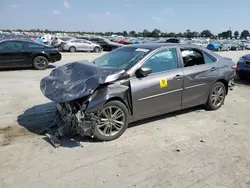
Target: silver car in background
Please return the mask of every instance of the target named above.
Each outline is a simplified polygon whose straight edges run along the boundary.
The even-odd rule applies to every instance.
[[[62,47],[63,51],[68,51],[72,52],[81,51],[90,51],[95,52],[97,53],[102,51],[102,47],[101,49],[100,45],[94,43],[90,41],[83,39],[72,39],[62,43]]]

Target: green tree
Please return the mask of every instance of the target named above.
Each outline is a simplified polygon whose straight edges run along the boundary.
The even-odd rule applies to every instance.
[[[123,31],[123,36],[128,36],[128,35],[127,31]]]
[[[180,32],[181,33],[174,34],[175,37],[180,37],[180,38],[184,37],[184,34]]]
[[[240,37],[245,39],[250,36],[249,31],[248,30],[244,30],[244,32],[243,30]]]
[[[129,34],[129,36],[134,37],[138,36],[136,35],[138,34],[134,31],[130,31]]]
[[[170,32],[168,35],[168,37],[175,37],[177,35],[173,32]]]
[[[151,36],[151,32],[146,29],[144,29],[142,33],[142,36],[145,37],[150,37]]]
[[[205,30],[201,32],[200,35],[202,37],[210,38],[214,36],[213,35],[210,30]]]
[[[218,36],[221,38],[228,39],[228,38],[232,38],[232,31],[230,30],[226,31],[225,31],[219,34]]]
[[[193,31],[192,33],[192,37],[199,37],[200,33],[196,31]]]
[[[151,34],[153,38],[154,37],[159,37],[161,35],[161,31],[158,29],[154,29]]]
[[[237,31],[234,32],[234,37],[237,38],[239,37],[239,32]]]

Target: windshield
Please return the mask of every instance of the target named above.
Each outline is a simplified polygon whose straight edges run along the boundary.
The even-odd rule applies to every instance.
[[[93,63],[99,66],[104,66],[117,68],[121,68],[125,70],[127,70],[134,66],[134,65],[152,51],[149,49],[140,48],[132,47],[122,47],[124,48],[119,48],[108,53],[94,60]]]

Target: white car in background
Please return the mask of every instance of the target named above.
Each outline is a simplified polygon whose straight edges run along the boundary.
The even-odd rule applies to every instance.
[[[68,40],[64,42],[61,43],[63,51],[75,52],[78,51],[88,51],[95,52],[97,53],[102,51],[102,49],[100,45],[84,39],[70,39],[72,40]]]

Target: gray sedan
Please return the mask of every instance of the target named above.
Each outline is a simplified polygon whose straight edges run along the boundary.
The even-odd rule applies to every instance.
[[[102,49],[99,44],[96,44],[90,41],[83,39],[73,39],[66,41],[62,43],[62,47],[63,51],[68,51],[72,52],[81,51],[88,51],[97,52],[101,52]]]
[[[53,138],[58,138],[64,134],[62,130],[69,130],[76,134],[92,136],[101,141],[108,141],[116,139],[122,135],[127,128],[129,123],[135,121],[195,106],[199,105],[203,105],[210,110],[217,110],[222,106],[230,88],[234,85],[233,82],[236,67],[232,60],[220,56],[212,52],[194,45],[166,44],[152,43],[154,44],[146,44],[130,45],[119,48],[96,59],[91,63],[85,61],[68,64],[53,70],[49,77],[45,77],[41,82],[41,90],[45,96],[56,103],[58,114],[56,117],[55,124],[48,129],[48,135],[53,135]]]

